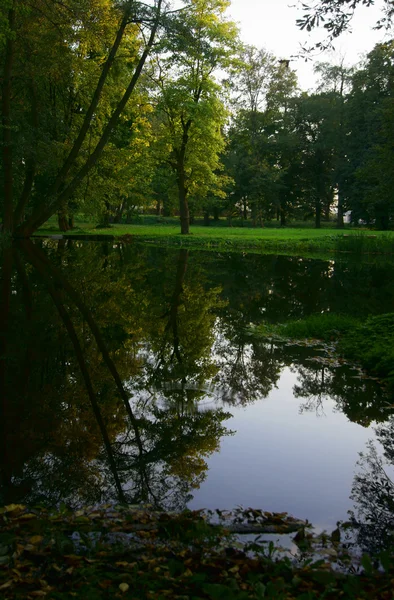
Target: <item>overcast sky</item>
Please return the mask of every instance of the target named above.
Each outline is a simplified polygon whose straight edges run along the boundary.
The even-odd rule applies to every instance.
[[[295,21],[302,14],[295,6],[298,0],[231,0],[231,5],[228,11],[229,16],[240,25],[241,37],[243,42],[268,50],[279,58],[289,58],[299,52],[300,43],[305,43],[308,39],[308,34],[297,29]],[[352,33],[343,34],[335,43],[337,57],[341,55],[345,57],[345,63],[349,65],[356,64],[362,55],[370,51],[376,43],[383,40],[385,33],[381,31],[373,31],[372,27],[381,14],[379,8],[382,4],[381,0],[376,0],[376,5],[370,8],[358,7],[352,25]],[[297,71],[300,88],[306,90],[313,88],[315,84],[315,78],[313,74],[313,63],[298,59],[292,62],[291,67]],[[313,32],[312,40],[318,41],[324,39],[325,33],[324,28]],[[334,62],[336,57],[326,53],[319,56],[314,60]]]

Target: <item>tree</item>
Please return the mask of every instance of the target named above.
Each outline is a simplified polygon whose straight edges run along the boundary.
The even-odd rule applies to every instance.
[[[349,169],[350,165],[347,150],[348,116],[348,98],[351,87],[351,79],[354,69],[345,67],[342,61],[339,65],[335,65],[328,63],[318,63],[315,68],[315,73],[321,76],[318,91],[321,93],[329,94],[332,100],[332,110],[336,125],[332,130],[333,136],[334,167],[333,176],[333,182],[337,198],[337,228],[344,228],[344,222],[343,218],[346,207],[346,184],[350,174]]]
[[[302,205],[305,212],[310,212],[314,214],[316,228],[320,228],[322,215],[325,214],[327,219],[334,197],[334,189],[333,174],[335,166],[334,153],[335,144],[336,116],[332,95],[328,94],[316,94],[310,95],[303,93],[295,103],[295,126],[297,134],[301,157],[300,172],[303,186]]]
[[[378,228],[387,230],[394,217],[394,204],[392,196],[393,176],[392,166],[394,158],[393,146],[394,132],[393,92],[394,88],[394,41],[378,44],[368,55],[365,65],[353,75],[351,94],[349,98],[347,148],[351,169],[348,185],[348,193],[350,197],[350,206],[353,220],[362,219],[369,223],[375,223]]]
[[[232,62],[232,55],[236,42],[236,26],[225,19],[224,12],[228,5],[225,0],[194,0],[176,20],[176,35],[167,37],[163,46],[164,58],[158,60],[153,78],[158,88],[158,94],[156,107],[159,121],[159,142],[162,154],[162,162],[167,162],[175,175],[177,184],[182,234],[188,234],[190,221],[189,198],[203,198],[209,193],[222,194],[223,179],[220,174],[221,168],[219,156],[224,146],[223,130],[227,113],[219,94],[220,88],[215,79],[215,70],[228,68]]]
[[[280,214],[284,225],[286,210],[289,205],[286,189],[285,176],[289,167],[289,151],[292,147],[288,106],[296,91],[296,74],[282,62],[263,50],[247,47],[241,56],[242,65],[235,87],[239,94],[236,105],[240,106],[229,132],[229,148],[225,159],[229,172],[234,180],[232,204],[241,208],[245,219],[249,209],[252,214],[253,223],[271,217],[276,213]]]
[[[5,45],[1,50],[0,59],[3,65],[2,108],[3,149],[2,171],[3,189],[3,229],[11,233],[16,231],[19,236],[28,236],[73,197],[81,183],[96,165],[138,83],[143,67],[153,46],[162,16],[162,0],[158,0],[152,7],[140,6],[130,0],[122,5],[105,0],[80,2],[69,0],[65,3],[47,3],[39,1],[33,6],[12,2],[1,8],[1,22],[5,22]],[[109,85],[115,76],[119,58],[127,65],[128,80],[122,85],[116,98],[111,97],[111,91],[117,88]],[[48,46],[54,50],[48,53]]]
[[[315,48],[322,50],[332,47],[333,40],[338,37],[345,31],[349,29],[354,13],[358,6],[373,6],[376,0],[319,0],[313,4],[298,0],[303,12],[303,16],[296,21],[299,28],[309,32],[313,29],[322,25],[328,33],[327,40],[316,43]],[[382,10],[382,18],[377,21],[375,28],[379,29],[383,28],[390,29],[394,15],[394,8],[391,0],[384,0]],[[303,51],[309,51],[305,47]]]

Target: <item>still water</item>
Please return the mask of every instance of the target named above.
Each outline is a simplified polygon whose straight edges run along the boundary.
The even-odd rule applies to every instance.
[[[394,455],[390,403],[377,383],[348,365],[325,359],[323,352],[310,345],[289,345],[256,338],[250,328],[262,322],[277,323],[327,311],[361,317],[393,311],[394,289],[392,265],[240,254],[208,253],[166,249],[134,244],[42,240],[21,243],[3,254],[3,270],[0,379],[2,394],[0,501],[36,504],[92,504],[106,501],[151,502],[168,509],[253,507],[276,511],[286,511],[299,518],[307,518],[319,528],[331,529],[351,510],[369,514],[368,498],[378,497],[376,472],[383,450],[387,459]]]

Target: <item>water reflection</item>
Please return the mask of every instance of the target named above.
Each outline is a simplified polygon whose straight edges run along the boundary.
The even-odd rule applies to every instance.
[[[352,498],[355,504],[355,508],[351,515],[351,521],[357,533],[356,539],[359,545],[371,552],[378,552],[385,548],[392,550],[394,546],[394,420],[392,416],[388,422],[376,428],[376,441],[370,440],[366,447],[365,451],[361,453],[357,471],[352,488]]]
[[[246,407],[269,396],[288,367],[298,375],[292,393],[299,401],[299,411],[324,415],[327,402],[353,422],[366,427],[373,421],[385,421],[389,415],[385,398],[378,386],[347,366],[324,362],[314,348],[262,342],[247,335],[247,325],[265,320],[277,322],[327,310],[361,316],[390,310],[394,296],[394,284],[382,265],[354,265],[294,258],[190,253],[186,250],[167,251],[124,243],[83,243],[60,241],[23,242],[3,252],[0,368],[1,406],[0,501],[7,503],[93,503],[111,500],[134,502],[149,501],[167,508],[183,509],[207,477],[209,458],[219,451],[222,440],[233,433],[227,423],[236,407]]]

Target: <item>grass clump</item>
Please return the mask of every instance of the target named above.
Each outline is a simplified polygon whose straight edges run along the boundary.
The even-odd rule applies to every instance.
[[[394,391],[394,313],[388,313],[386,314],[370,317],[363,324],[359,324],[354,330],[349,330],[346,335],[340,341],[338,349],[346,357],[357,361],[370,373],[384,380],[392,391]]]
[[[358,324],[357,320],[346,315],[341,315],[329,313],[324,313],[316,315],[311,315],[301,320],[291,321],[276,327],[276,334],[282,337],[298,339],[315,338],[325,340],[329,340],[336,338],[353,330]]]
[[[355,254],[394,254],[394,238],[391,232],[386,232],[370,231],[368,232],[350,232],[336,238],[336,251],[341,252],[345,252]]]

